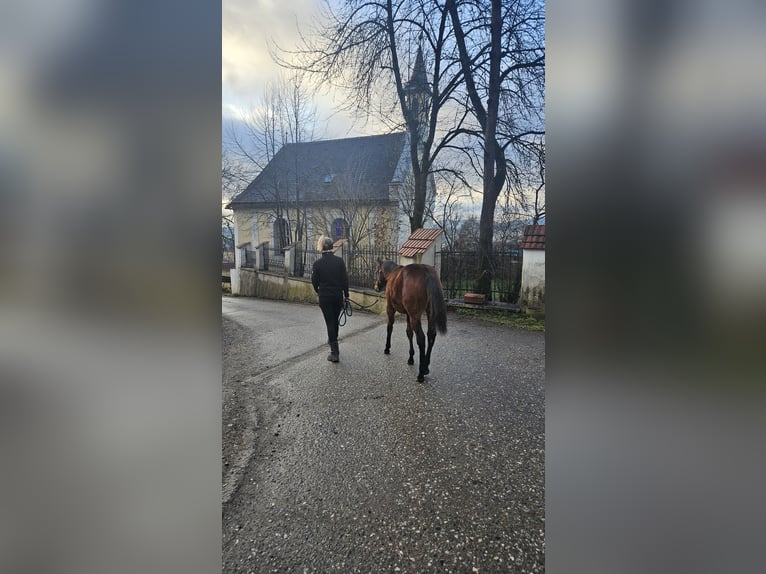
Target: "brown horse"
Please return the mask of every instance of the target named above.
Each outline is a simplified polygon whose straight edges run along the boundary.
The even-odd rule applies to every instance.
[[[385,288],[388,320],[385,354],[390,354],[391,335],[396,312],[404,313],[407,317],[407,334],[409,341],[409,355],[408,364],[414,364],[414,352],[412,336],[415,331],[419,350],[419,372],[416,380],[423,383],[425,374],[429,374],[430,359],[437,329],[442,334],[447,333],[447,317],[441,282],[434,268],[428,265],[414,264],[400,266],[393,262],[378,259],[377,278],[374,287],[377,292]],[[425,310],[428,320],[428,345],[426,351],[425,338],[421,323],[421,315]]]

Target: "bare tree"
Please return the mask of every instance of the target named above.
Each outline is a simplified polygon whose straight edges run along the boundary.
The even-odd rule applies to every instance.
[[[438,192],[433,210],[428,210],[428,216],[437,226],[443,230],[443,241],[449,251],[454,250],[458,231],[464,218],[465,205],[472,201],[472,190],[463,180],[442,171],[437,174],[438,185],[437,183]]]
[[[281,64],[318,75],[325,83],[351,92],[349,106],[366,114],[376,111],[380,117],[398,109],[410,135],[410,156],[414,181],[410,222],[412,230],[421,226],[426,215],[428,176],[434,173],[435,159],[445,150],[460,150],[482,177],[482,208],[480,220],[479,265],[476,290],[491,293],[493,228],[496,204],[504,189],[525,204],[530,189],[528,181],[534,155],[542,159],[544,63],[544,12],[541,0],[444,0],[350,0],[339,5],[327,1],[327,20],[305,37],[296,51],[276,51]],[[542,183],[536,185],[536,215],[539,215]],[[418,45],[414,63],[403,65]],[[407,70],[414,70],[410,81],[406,82]],[[385,94],[395,94],[393,103]]]
[[[455,242],[455,249],[461,251],[473,251],[477,249],[479,241],[479,222],[475,215],[471,215],[461,223],[456,235]]]
[[[231,147],[240,162],[249,164],[252,168],[252,179],[267,166],[285,145],[313,141],[317,122],[317,110],[311,99],[303,77],[300,73],[294,72],[288,76],[281,77],[278,81],[267,86],[257,107],[250,111],[244,122],[244,136],[234,131],[230,132]],[[291,170],[282,173],[274,171],[260,188],[261,199],[269,208],[269,219],[273,227],[273,239],[275,244],[282,247],[294,243],[306,243],[306,207],[301,195],[300,164],[303,160],[297,152],[292,159],[295,164]]]
[[[545,217],[546,211],[546,205],[544,192],[545,188],[545,146],[542,142],[537,150],[536,156],[539,178],[534,185],[534,216],[533,223],[537,224],[541,219]]]
[[[326,18],[314,28],[311,34],[302,36],[302,45],[294,51],[276,49],[275,59],[282,65],[314,74],[327,86],[338,87],[352,95],[347,106],[366,117],[373,113],[393,130],[402,128],[402,122],[390,119],[400,116],[410,136],[409,152],[412,169],[412,194],[410,200],[402,203],[408,211],[411,231],[422,227],[427,215],[429,180],[434,171],[434,163],[441,151],[457,145],[460,137],[472,133],[462,126],[468,114],[457,90],[461,84],[462,70],[454,52],[455,46],[451,36],[448,13],[437,0],[351,0],[340,4],[326,2]]]
[[[481,129],[483,158],[482,165],[482,206],[479,224],[479,263],[475,288],[480,293],[491,294],[493,233],[496,203],[505,185],[520,182],[521,167],[509,159],[508,152],[515,151],[520,159],[544,136],[542,113],[545,51],[543,37],[544,12],[539,0],[517,0],[505,3],[500,0],[446,0],[445,7],[450,15],[471,112]]]
[[[541,137],[540,141],[525,141],[512,158],[508,157],[509,171],[508,183],[501,208],[501,219],[507,219],[510,213],[527,223],[532,222],[537,223],[545,217],[546,210],[545,203],[545,142]]]
[[[232,158],[230,154],[223,150],[222,155],[222,209],[221,213],[222,223],[222,250],[225,258],[231,258],[235,247],[234,242],[234,225],[232,212],[226,207],[231,200],[247,186],[250,181],[250,170]]]

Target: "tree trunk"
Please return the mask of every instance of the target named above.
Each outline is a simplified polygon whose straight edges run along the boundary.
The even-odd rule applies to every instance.
[[[506,169],[506,162],[503,150],[498,144],[496,138],[500,91],[500,72],[501,54],[500,49],[501,31],[501,0],[491,0],[490,46],[490,63],[488,95],[484,133],[483,197],[479,231],[479,258],[475,288],[478,293],[482,293],[491,298],[493,271],[492,261],[494,216],[496,203],[505,181]]]
[[[497,200],[504,185],[507,167],[504,152],[497,142],[497,131],[501,76],[501,72],[502,0],[491,0],[489,69],[486,108],[481,98],[473,74],[472,60],[468,53],[465,34],[458,12],[455,0],[447,0],[445,6],[451,17],[466,87],[474,115],[482,128],[484,141],[483,176],[483,196],[479,230],[479,247],[477,271],[474,286],[475,291],[491,297],[493,275],[492,270],[492,258],[494,215]]]
[[[503,150],[495,144],[495,152],[489,154],[494,161],[494,165],[490,166],[488,172],[485,165],[484,189],[479,227],[479,250],[477,274],[474,287],[476,292],[486,294],[489,301],[491,297],[493,273],[493,254],[494,220],[497,201],[505,183],[506,169],[506,162]]]
[[[414,187],[413,212],[410,218],[411,233],[423,227],[424,216],[427,193],[428,172],[424,170],[418,170],[418,173],[414,174]]]

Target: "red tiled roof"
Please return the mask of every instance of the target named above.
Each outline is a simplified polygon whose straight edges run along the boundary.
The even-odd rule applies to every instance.
[[[522,244],[521,245],[522,249],[545,249],[545,225],[526,225],[524,228]]]
[[[442,229],[438,228],[421,228],[414,231],[410,236],[408,240],[428,240],[433,241],[442,233]]]
[[[402,245],[398,252],[400,256],[411,257],[415,255],[425,253],[442,233],[442,229],[434,228],[430,229],[422,228],[414,231],[406,241]]]

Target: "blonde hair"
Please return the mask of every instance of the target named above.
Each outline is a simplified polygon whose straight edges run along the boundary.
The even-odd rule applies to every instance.
[[[317,245],[317,251],[331,251],[334,245],[332,239],[324,235],[321,235],[318,240]]]

